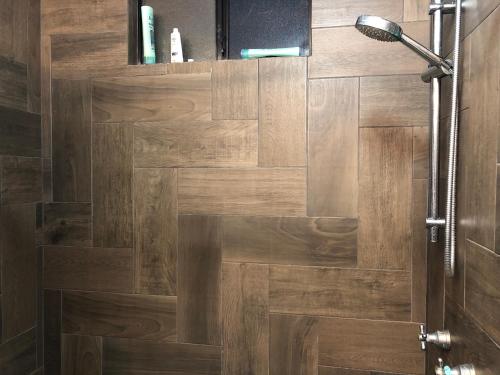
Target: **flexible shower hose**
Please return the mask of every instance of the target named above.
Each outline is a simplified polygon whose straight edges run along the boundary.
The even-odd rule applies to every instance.
[[[454,70],[452,82],[451,114],[449,144],[448,163],[448,175],[445,228],[445,247],[444,258],[445,274],[449,277],[453,277],[455,272],[456,240],[456,188],[458,133],[459,102],[458,97],[458,85],[460,70],[460,46],[461,34],[462,12],[462,0],[456,0],[455,21],[455,31],[453,61],[454,61]]]

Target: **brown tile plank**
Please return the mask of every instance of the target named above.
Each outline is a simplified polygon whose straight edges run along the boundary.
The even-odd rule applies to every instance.
[[[223,216],[223,260],[233,262],[246,262],[270,264],[289,264],[309,266],[325,266],[356,267],[357,231],[357,220],[344,218],[312,218],[268,217]]]
[[[365,128],[360,130],[360,162],[359,181],[360,187],[359,210],[358,265],[364,268],[395,269],[408,269],[410,261],[411,237],[411,194],[412,172],[412,128]]]
[[[47,158],[52,158],[52,100],[52,96],[51,89],[52,91],[51,64],[51,42],[49,37],[42,33],[41,44],[41,96],[40,100],[41,110],[41,121],[42,157]]]
[[[61,354],[62,350],[61,343],[61,329],[62,319],[61,315],[62,295],[61,291],[57,290],[44,290],[43,293],[44,324],[43,349],[44,366],[46,374],[61,375]]]
[[[150,341],[127,339],[105,338],[103,342],[103,375],[136,375],[141,374],[176,375],[221,375],[221,347],[172,343],[159,343]]]
[[[176,301],[175,297],[89,292],[63,292],[62,301],[62,332],[70,334],[130,338],[160,341],[176,341]]]
[[[125,66],[128,62],[128,34],[120,32],[90,33],[86,32],[81,34],[56,34],[51,36],[52,44],[51,48],[52,54],[52,76],[56,79],[64,78],[79,79],[83,79],[92,76],[92,72],[102,69],[111,68],[118,66]]]
[[[318,375],[318,342],[317,319],[306,316],[289,316],[272,314],[270,318],[270,368],[269,375]]]
[[[53,201],[53,193],[52,195],[53,190],[52,185],[53,187],[52,174],[52,160],[48,158],[43,158],[42,161],[42,202],[49,202]]]
[[[23,333],[9,341],[0,345],[0,373],[3,375],[29,374],[36,369],[36,329],[34,328]]]
[[[0,116],[2,120],[0,123],[0,155],[11,155],[31,157],[40,157],[41,153],[41,138],[40,134],[41,124],[39,115],[0,106]]]
[[[416,342],[416,336],[418,332],[418,325],[414,323],[392,322],[349,319],[321,318],[319,324],[319,365],[324,366],[341,367],[394,373],[424,374],[424,364],[425,356]]]
[[[212,98],[211,89],[211,76],[208,72],[200,74],[169,74],[161,76],[126,77],[94,80],[93,109],[94,122],[147,121],[176,120],[210,120]]]
[[[285,58],[263,59],[259,60],[259,166],[271,167],[304,166],[306,162],[306,133],[307,111],[306,105],[307,97],[307,59],[299,57],[297,58]]]
[[[40,114],[41,110],[40,104],[41,86],[41,0],[28,0],[25,9],[29,10],[26,18],[27,24],[27,37],[28,43],[25,44],[27,55],[27,110],[34,113]]]
[[[429,175],[429,127],[413,127],[413,179],[427,179]]]
[[[276,216],[305,216],[306,184],[305,170],[300,168],[262,169],[179,169],[179,212],[185,214],[238,214]]]
[[[472,242],[468,241],[466,258],[465,305],[469,314],[473,316],[490,337],[498,343],[500,343],[500,275],[498,271],[500,266],[500,256],[487,249],[480,246]]]
[[[360,0],[356,1],[348,0],[316,0],[312,2],[312,28],[354,25],[358,16],[364,14],[368,14],[377,15],[395,22],[401,22],[403,14],[403,0]]]
[[[194,62],[186,62],[181,64],[175,63],[166,64],[167,74],[179,74],[202,73],[211,73],[213,63],[217,64],[219,62],[209,61],[198,61]]]
[[[385,373],[386,372],[359,370],[351,369],[334,367],[324,366],[319,366],[319,375],[403,375],[405,374]]]
[[[498,342],[496,343],[481,329],[476,325],[470,315],[465,313],[462,308],[448,299],[446,301],[446,327],[453,333],[454,341],[453,348],[445,359],[449,363],[455,364],[470,363],[474,364],[476,371],[482,375],[495,375],[500,373],[500,360]]]
[[[222,269],[222,318],[224,323],[223,346],[224,353],[223,370],[224,374],[244,374],[267,375],[269,366],[269,267],[265,265],[229,263],[224,263]]]
[[[196,121],[182,122],[175,121],[156,123],[144,123],[136,124],[134,128],[134,161],[136,167],[248,167],[257,166],[257,154],[258,122],[253,120],[240,120],[226,121],[220,120],[200,122]]]
[[[36,322],[37,269],[37,256],[35,242],[35,205],[17,205],[0,207],[0,237],[1,265],[0,273],[2,277],[2,301],[0,325],[2,329],[1,341],[4,342],[33,327]]]
[[[133,254],[132,249],[124,249],[69,247],[60,247],[48,246],[44,248],[44,287],[54,289],[90,290],[120,292],[133,292]]]
[[[92,165],[93,173],[92,183],[93,191],[93,239],[95,247],[133,247],[133,223],[132,194],[133,172],[133,131],[132,126],[121,124],[94,124],[93,129]]]
[[[21,110],[27,110],[27,68],[26,64],[14,61],[9,58],[0,55],[0,105],[3,106]]]
[[[259,106],[258,91],[258,60],[245,61],[229,60],[227,61],[218,61],[212,65],[212,77],[213,81],[212,90],[213,101],[212,114],[212,119],[258,119],[258,110]]]
[[[403,75],[401,76],[361,77],[360,82],[360,127],[391,126],[429,126],[429,86],[421,80],[420,75]]]
[[[388,43],[384,44],[378,41],[370,39],[360,33],[353,27],[339,27],[335,28],[312,29],[312,49],[314,53],[309,59],[309,78],[359,76],[397,74],[420,74],[426,67],[426,63],[406,47],[398,43]],[[412,22],[410,23],[402,23],[402,27],[406,33],[422,43],[428,44],[429,36],[429,22]]]
[[[62,2],[58,0],[48,0],[43,3],[42,14],[44,25],[44,32],[50,35],[55,34],[84,33],[90,30],[95,33],[101,33],[113,31],[127,33],[128,17],[128,4],[127,0],[110,0],[95,3],[91,8],[87,3],[76,0],[69,0]]]
[[[63,80],[52,80],[52,134],[53,142],[52,146],[53,154],[53,191],[55,200],[61,202],[89,202],[91,197],[91,94],[89,81],[83,80],[77,81]]]
[[[62,373],[66,375],[101,375],[102,359],[102,338],[98,337],[69,335],[62,335]]]
[[[42,182],[41,159],[37,158],[29,158],[4,156],[0,158],[0,204],[14,204],[29,203],[41,201],[42,197]]]
[[[48,203],[44,205],[44,243],[52,245],[63,245],[86,246],[91,246],[92,242],[91,237],[91,220],[92,208],[90,203]]]
[[[178,286],[177,322],[178,341],[183,342],[200,344],[221,345],[221,315],[220,308],[221,250],[222,241],[221,224],[221,218],[213,216],[179,216],[179,223]]]
[[[178,224],[177,219],[177,171],[173,169],[136,169],[134,173],[135,247],[135,287],[136,293],[166,295],[176,295],[177,241]]]
[[[495,249],[495,227],[496,207],[492,204],[495,200],[497,186],[496,165],[499,156],[498,135],[498,125],[500,121],[500,91],[498,87],[500,71],[499,63],[500,55],[500,47],[496,36],[500,22],[500,9],[498,8],[471,34],[471,73],[469,89],[470,95],[470,101],[469,114],[472,140],[471,149],[467,154],[469,168],[467,175],[469,182],[468,187],[468,210],[470,225],[467,231],[468,237],[473,241],[489,249],[495,250],[500,254],[500,249]]]
[[[309,134],[308,161],[308,216],[338,216],[357,217],[358,211],[358,110],[359,102],[358,98],[359,84],[359,78],[344,78],[328,80],[310,80],[309,97],[309,111],[308,130]]]
[[[427,231],[425,222],[427,215],[427,195],[428,185],[427,180],[414,180],[412,190],[413,190],[412,199],[412,265],[411,269],[412,275],[412,321],[426,323],[427,275]]]
[[[285,266],[270,266],[270,312],[297,314],[396,320],[409,320],[411,311],[411,278],[408,272],[311,267]]]

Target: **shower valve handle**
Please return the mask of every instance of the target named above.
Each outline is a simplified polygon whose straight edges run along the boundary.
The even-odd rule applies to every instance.
[[[420,332],[418,338],[421,344],[421,348],[424,352],[426,349],[427,343],[432,343],[441,348],[446,350],[450,349],[451,345],[451,336],[449,330],[438,331],[431,333],[427,333],[424,325],[422,323],[420,326]]]

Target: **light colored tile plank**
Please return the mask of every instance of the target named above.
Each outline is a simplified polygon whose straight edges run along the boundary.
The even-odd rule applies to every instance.
[[[411,234],[412,142],[412,128],[363,128],[360,132],[360,171],[359,175],[360,191],[359,210],[358,265],[363,268],[392,269],[408,269],[410,264]]]
[[[309,107],[308,188],[308,216],[324,216],[357,217],[358,198],[358,100],[359,80],[354,77],[344,79],[318,80],[310,81],[309,98]]]
[[[428,185],[427,180],[413,180],[412,195],[412,265],[411,269],[412,275],[412,321],[417,322],[426,322],[426,308],[427,286],[427,229],[425,223],[427,215],[427,193]]]
[[[222,318],[224,323],[223,346],[224,353],[223,370],[225,374],[244,374],[267,375],[269,366],[269,269],[267,265],[224,263],[222,274]]]
[[[236,166],[245,167],[257,166],[257,153],[258,123],[254,120],[221,120],[200,122],[193,121],[150,123],[139,123],[134,126],[134,161],[136,167],[232,167]]]
[[[307,111],[306,107],[307,85],[307,59],[300,58],[285,58],[263,59],[259,61],[259,166],[271,167],[304,166],[306,162],[306,131]]]
[[[400,43],[382,43],[364,36],[353,27],[339,27],[335,28],[312,29],[312,48],[314,52],[309,59],[309,78],[382,75],[395,74],[419,74],[426,69],[427,64],[413,52]],[[402,24],[404,31],[413,38],[427,45],[429,38],[429,22],[412,22]]]
[[[252,60],[248,61],[228,60],[226,61],[219,61],[213,64],[212,69],[213,84],[212,86],[213,104],[212,115],[213,119],[258,119],[258,60]]]
[[[429,126],[429,85],[423,82],[419,76],[416,75],[404,76],[372,77],[362,77],[360,81],[360,127],[389,126]]]
[[[296,168],[282,169],[262,169],[179,169],[179,212],[185,214],[220,214],[227,215],[236,214],[275,216],[305,216],[306,184],[305,170]]]
[[[404,21],[407,22],[422,21],[426,21],[430,19],[429,12],[429,2],[426,0],[404,0]]]
[[[423,127],[417,127],[413,128],[413,179],[427,179],[429,176],[429,126]]]

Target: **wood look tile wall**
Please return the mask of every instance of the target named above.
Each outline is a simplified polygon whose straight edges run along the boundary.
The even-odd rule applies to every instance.
[[[42,9],[44,46],[42,53],[44,82],[51,82],[52,96],[42,95],[44,119],[44,157],[52,163],[54,169],[44,168],[44,175],[53,175],[53,200],[44,204],[44,279],[46,310],[46,359],[52,375],[88,373],[131,375],[145,374],[228,375],[338,375],[337,369],[348,369],[350,375],[378,373],[423,374],[424,358],[414,337],[425,318],[426,250],[425,232],[413,218],[425,215],[428,90],[418,76],[426,65],[403,46],[376,43],[360,35],[353,27],[357,14],[376,13],[404,24],[405,30],[420,41],[427,41],[429,24],[418,7],[407,8],[404,0],[340,1],[312,0],[312,56],[308,58],[280,58],[245,61],[224,61],[127,67],[127,0],[115,0],[86,7],[84,0],[47,1]],[[386,335],[382,347],[372,350],[379,337]]]
[[[42,241],[42,162],[40,88],[40,0],[3,0],[0,6],[0,374],[31,374],[41,370],[43,363],[42,352],[43,344],[41,314],[40,252],[37,247]]]

